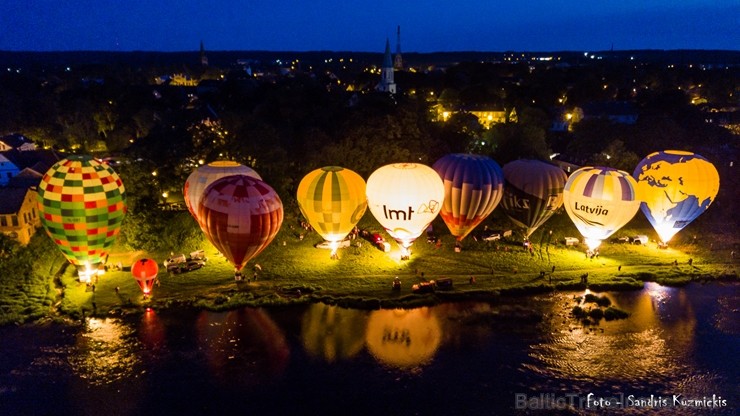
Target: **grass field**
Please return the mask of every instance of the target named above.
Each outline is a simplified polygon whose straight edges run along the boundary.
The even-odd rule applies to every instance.
[[[582,289],[581,276],[588,273],[588,287],[594,291],[641,288],[644,281],[655,281],[663,284],[678,285],[694,280],[737,279],[737,263],[730,253],[735,247],[733,231],[695,238],[690,233],[666,249],[659,249],[654,241],[645,246],[603,242],[598,258],[586,258],[584,246],[566,247],[562,242],[564,236],[579,236],[575,228],[560,216],[552,219],[549,227],[533,235],[533,252],[524,249],[519,238],[496,242],[475,241],[469,237],[464,240],[461,252],[454,252],[454,240],[440,220],[433,223],[442,243],[438,246],[427,242],[424,235],[413,244],[411,260],[401,260],[399,248],[392,240],[390,253],[382,252],[368,241],[358,238],[351,247],[339,250],[340,259],[331,259],[329,250],[313,248],[322,239],[315,233],[309,233],[302,241],[297,236],[302,231],[295,218],[287,218],[280,232],[271,245],[245,268],[245,277],[251,278],[254,264],[260,265],[256,281],[235,282],[232,267],[206,240],[202,246],[208,258],[207,265],[201,269],[179,274],[167,274],[160,265],[159,283],[149,298],[144,298],[127,267],[140,257],[154,258],[160,264],[170,253],[152,253],[116,251],[110,255],[109,264],[123,263],[124,271],[109,271],[99,279],[94,289],[78,282],[73,268],[68,267],[61,279],[64,294],[58,309],[65,316],[76,318],[84,314],[105,314],[139,310],[143,307],[191,306],[218,310],[248,305],[263,306],[316,301],[362,308],[407,307],[468,298],[493,298],[501,295]],[[411,285],[421,281],[425,279],[452,278],[454,289],[427,294],[412,294]],[[652,234],[640,223],[635,228],[622,230],[618,235]],[[360,226],[374,232],[382,229],[366,215]],[[397,275],[402,281],[402,290],[393,292],[390,284]]]

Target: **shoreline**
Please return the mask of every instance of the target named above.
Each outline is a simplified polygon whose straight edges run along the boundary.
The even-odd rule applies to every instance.
[[[277,308],[301,304],[322,303],[329,305],[360,310],[395,309],[410,309],[437,305],[445,303],[476,301],[492,303],[503,298],[525,297],[556,292],[579,292],[588,289],[596,293],[624,291],[638,291],[643,289],[646,282],[652,282],[669,287],[680,287],[695,283],[701,284],[716,283],[740,283],[737,275],[727,274],[718,276],[694,276],[681,280],[662,281],[658,279],[588,284],[564,282],[557,284],[542,283],[496,289],[486,289],[477,284],[461,284],[451,290],[437,290],[431,293],[417,294],[407,292],[395,293],[389,289],[386,297],[372,297],[347,294],[323,294],[305,287],[274,290],[276,286],[252,292],[253,287],[239,290],[232,289],[222,293],[188,299],[175,297],[162,299],[150,299],[137,303],[113,306],[104,311],[100,309],[95,312],[86,310],[81,317],[94,317],[127,316],[141,314],[148,310],[168,310],[176,308],[188,308],[218,312],[233,310],[246,307],[261,308]],[[79,317],[62,313],[56,317],[71,322],[77,322]],[[245,300],[243,294],[258,295]],[[53,319],[50,315],[35,322]],[[301,289],[300,296],[295,292]]]

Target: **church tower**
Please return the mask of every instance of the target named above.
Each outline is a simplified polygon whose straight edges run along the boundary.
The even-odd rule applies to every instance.
[[[396,94],[396,85],[394,81],[394,71],[390,45],[389,41],[387,38],[386,43],[384,58],[383,63],[381,70],[381,80],[378,84],[376,88],[379,91],[384,92],[388,92],[392,94]]]
[[[394,61],[394,69],[398,70],[402,70],[403,68],[403,64],[401,52],[400,26],[400,24],[397,28],[397,38],[396,53]]]
[[[200,58],[201,64],[203,67],[207,67],[208,65],[208,59],[205,53],[204,45],[202,40],[201,39],[200,46]]]

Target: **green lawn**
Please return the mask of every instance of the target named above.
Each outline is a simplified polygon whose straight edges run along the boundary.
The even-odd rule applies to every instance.
[[[17,310],[6,300],[20,290],[1,292],[0,305],[9,310],[2,323],[40,319],[39,308],[48,311],[47,315],[78,318],[82,315],[135,312],[146,306],[157,308],[185,305],[219,310],[246,305],[261,306],[316,301],[366,308],[410,306],[474,297],[490,298],[500,295],[583,288],[580,276],[588,272],[588,285],[593,290],[641,288],[645,280],[676,285],[699,279],[737,278],[737,262],[729,255],[735,244],[733,233],[717,233],[694,240],[690,232],[666,249],[658,249],[654,242],[644,246],[603,242],[598,258],[586,259],[584,246],[565,247],[562,241],[565,236],[581,236],[563,215],[555,217],[546,225],[554,230],[550,237],[548,227],[532,235],[533,254],[524,249],[516,237],[500,242],[476,242],[470,236],[464,240],[461,252],[454,252],[454,239],[439,218],[433,225],[442,242],[441,247],[428,243],[423,235],[413,244],[411,260],[401,261],[399,247],[384,234],[391,243],[391,252],[384,253],[369,242],[358,238],[363,245],[340,249],[340,259],[330,259],[330,250],[313,248],[322,239],[315,233],[310,233],[301,241],[297,236],[301,230],[295,217],[286,219],[281,230],[271,245],[245,268],[245,277],[252,277],[252,268],[256,262],[262,267],[256,282],[235,282],[231,265],[205,239],[202,245],[208,258],[207,265],[202,269],[180,274],[168,274],[160,266],[159,284],[146,300],[127,268],[138,258],[151,257],[161,263],[170,253],[129,252],[121,249],[113,250],[108,264],[122,263],[123,271],[110,270],[99,279],[94,289],[78,282],[74,267],[67,267],[55,287],[50,275],[44,290],[28,290],[38,298],[39,307],[22,306],[33,316],[24,316],[25,310]],[[422,271],[426,279],[452,278],[453,290],[420,295],[412,294],[411,285],[420,282]],[[618,235],[655,234],[639,222],[635,227],[621,231]],[[366,214],[359,227],[379,232],[382,228]],[[397,275],[402,281],[401,292],[391,291],[391,282]],[[490,223],[491,228],[502,228],[499,218]],[[52,306],[52,296],[43,294],[61,292]]]
[[[537,233],[533,236],[534,253],[527,252],[515,238],[500,242],[476,242],[470,237],[464,240],[462,252],[454,252],[454,242],[441,221],[435,222],[435,228],[441,236],[441,247],[426,242],[424,235],[413,244],[411,260],[402,261],[397,244],[391,240],[391,252],[385,253],[359,237],[362,246],[340,249],[340,259],[331,259],[329,250],[313,248],[322,239],[315,233],[310,233],[301,241],[297,236],[300,230],[296,220],[286,219],[281,231],[271,245],[245,268],[245,277],[252,277],[252,267],[256,262],[262,267],[256,282],[235,282],[231,265],[207,241],[203,244],[208,260],[207,265],[200,270],[179,274],[160,273],[160,284],[146,300],[128,271],[110,271],[99,279],[95,292],[76,282],[71,271],[65,276],[67,313],[74,315],[85,309],[89,314],[95,301],[97,313],[134,308],[144,305],[155,307],[184,304],[215,309],[222,309],[245,305],[261,306],[318,300],[350,306],[375,307],[409,306],[474,296],[495,296],[499,294],[581,288],[581,275],[588,273],[588,284],[594,290],[640,288],[645,280],[669,284],[681,284],[697,279],[737,278],[737,265],[731,258],[727,246],[712,251],[699,242],[678,242],[668,249],[658,249],[655,243],[642,246],[604,242],[598,258],[586,258],[583,246],[565,247],[561,240],[566,235],[578,236],[577,231],[559,218],[552,223],[554,230],[549,243]],[[453,278],[454,290],[422,295],[411,294],[411,285],[420,282],[422,271],[426,279]],[[154,257],[160,264],[170,253],[135,253],[119,252],[111,255],[111,263],[122,262],[125,269],[136,257]],[[382,229],[366,216],[360,227],[378,231]],[[391,281],[397,276],[402,280],[402,291],[391,291]],[[623,230],[624,235],[649,234],[645,228]]]

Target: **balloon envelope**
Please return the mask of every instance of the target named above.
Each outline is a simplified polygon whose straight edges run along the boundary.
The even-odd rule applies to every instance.
[[[505,180],[504,195],[501,204],[506,215],[518,226],[525,230],[524,234],[526,239],[539,227],[548,220],[563,203],[563,193],[567,176],[563,170],[556,166],[537,160],[517,160],[506,164],[503,168],[503,172]]]
[[[496,162],[485,156],[469,154],[447,154],[434,163],[433,168],[443,180],[445,192],[444,201],[440,214],[453,236],[459,241],[466,236],[496,208],[502,197],[504,178],[502,170]]]
[[[131,267],[131,273],[144,294],[150,294],[154,282],[158,274],[158,266],[156,261],[146,258],[142,258],[133,263]]]
[[[119,232],[126,210],[125,201],[126,197],[124,185],[118,175],[110,166],[89,156],[71,156],[56,163],[46,172],[38,187],[38,206],[41,222],[47,233],[51,237],[67,259],[75,266],[94,267],[104,262]]]
[[[184,185],[183,193],[186,206],[191,214],[196,220],[200,224],[198,216],[198,205],[206,188],[214,181],[225,176],[236,175],[244,175],[253,177],[257,179],[261,179],[260,175],[255,171],[248,167],[233,161],[220,160],[209,163],[194,170],[188,177]]]
[[[198,215],[202,222],[205,235],[209,240],[234,266],[236,271],[240,271],[249,260],[257,255],[269,245],[278,232],[283,220],[283,205],[275,190],[262,181],[246,175],[234,175],[218,179],[208,186],[199,205]]]
[[[361,176],[351,170],[335,166],[328,166],[310,172],[301,181],[297,190],[297,200],[302,214],[317,232],[326,240],[332,242],[338,242],[345,238],[362,217],[367,207],[366,187],[365,182]]]
[[[373,215],[391,236],[404,248],[408,248],[412,243],[427,227],[439,213],[444,197],[444,185],[436,171],[426,165],[414,163],[399,163],[384,166],[373,172],[368,179],[366,191],[369,209]]]
[[[635,180],[626,172],[606,167],[584,167],[573,172],[566,182],[563,195],[565,209],[571,219],[581,233],[585,237],[590,248],[596,248],[600,241],[607,238],[630,221],[638,210],[640,202],[636,197],[635,188]]]
[[[675,234],[708,209],[718,192],[720,179],[715,166],[702,156],[690,152],[671,150],[651,153],[637,165],[633,175],[637,182],[638,197],[642,200],[641,209],[660,237],[663,242],[668,242]]]

